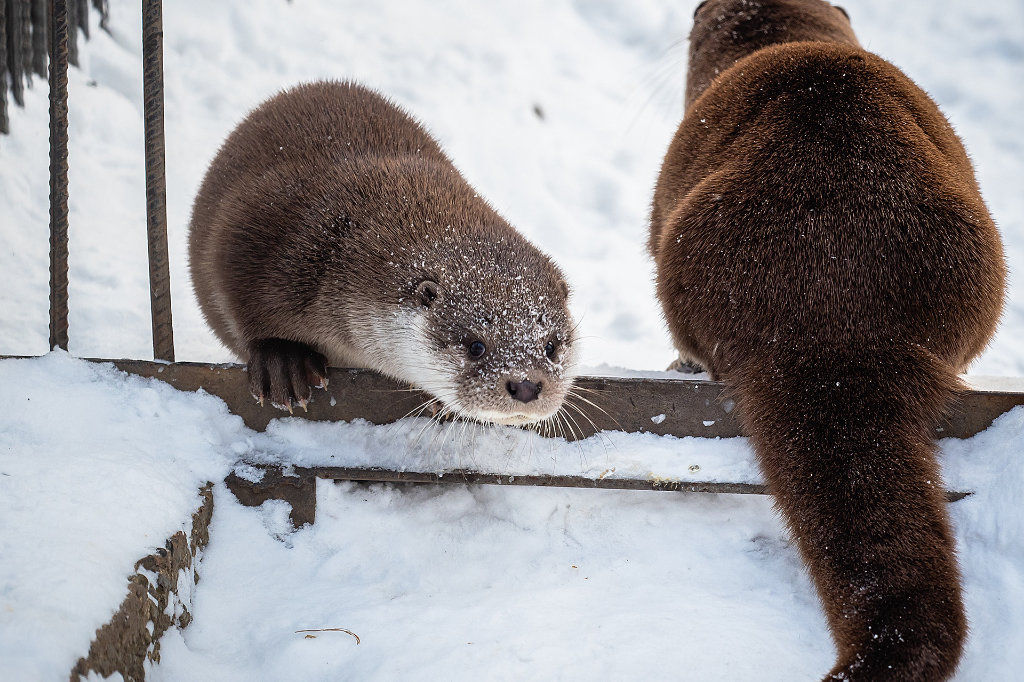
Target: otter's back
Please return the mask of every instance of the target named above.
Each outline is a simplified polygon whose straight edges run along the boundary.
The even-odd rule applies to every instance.
[[[932,100],[888,62],[854,47],[809,41],[771,47],[743,59],[726,72],[692,105],[668,152],[653,201],[651,248],[661,263],[661,293],[739,336],[782,338],[792,331],[805,341],[832,342],[905,331],[912,342],[937,341],[953,363],[960,362],[963,339],[934,339],[936,329],[993,327],[1002,293],[1001,249],[997,233],[980,196],[967,154]],[[952,315],[967,316],[964,324],[949,324]],[[959,304],[966,299],[977,303],[970,310]],[[735,329],[738,318],[747,329]]]
[[[267,267],[263,261],[289,261],[280,253],[297,249],[314,260],[328,257],[322,236],[313,231],[282,227],[303,216],[291,215],[296,211],[316,212],[316,208],[341,203],[343,213],[350,213],[359,205],[344,206],[351,196],[327,197],[349,187],[324,179],[344,177],[355,169],[367,169],[427,161],[450,166],[450,161],[419,123],[403,110],[372,91],[350,82],[314,82],[293,87],[271,98],[252,111],[227,138],[208,169],[194,203],[190,228],[189,258],[195,292],[209,323],[226,344],[242,355],[237,339],[239,322],[229,310],[236,310],[239,297],[258,296],[262,290],[235,272],[276,272],[278,277],[290,278],[291,272]],[[352,181],[374,182],[373,176]]]
[[[447,160],[442,151],[420,124],[402,110],[379,95],[355,83],[343,82],[315,82],[297,86],[273,97],[252,112],[226,139],[207,173],[196,201],[196,213],[201,214],[210,209],[209,202],[248,176],[258,176],[269,168],[288,166],[301,175],[322,173],[332,165],[349,160],[382,157],[421,156]]]

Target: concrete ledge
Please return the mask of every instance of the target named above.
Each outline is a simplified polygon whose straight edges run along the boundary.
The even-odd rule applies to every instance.
[[[119,672],[126,682],[144,681],[146,660],[156,664],[160,659],[160,638],[171,627],[185,628],[191,621],[191,594],[198,577],[196,570],[199,556],[209,539],[209,529],[213,508],[212,484],[207,483],[199,492],[202,501],[197,511],[193,514],[190,533],[179,531],[166,541],[165,546],[136,562],[135,572],[128,580],[128,594],[111,620],[97,630],[87,655],[79,659],[70,674],[70,682],[77,682],[82,677],[94,672],[107,677]]]

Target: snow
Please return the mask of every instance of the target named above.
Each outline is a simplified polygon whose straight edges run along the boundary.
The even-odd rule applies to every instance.
[[[109,366],[97,366],[56,352],[38,359],[0,361],[0,554],[0,678],[7,680],[64,679],[80,655],[87,654],[95,629],[107,621],[126,595],[126,579],[135,562],[185,526],[199,503],[197,490],[208,481],[220,481],[230,470],[232,457],[225,444],[241,427],[241,419],[229,414],[224,403],[207,395],[183,395],[161,382],[127,376]]]
[[[832,653],[825,625],[804,571],[767,497],[485,486],[388,486],[319,481],[317,524],[293,531],[283,501],[245,509],[218,483],[211,537],[200,566],[201,581],[191,597],[192,625],[164,636],[160,665],[149,670],[154,680],[347,679],[674,679],[679,665],[698,679],[811,679],[829,666]],[[364,424],[314,424],[283,418],[263,434],[250,431],[213,396],[187,393],[56,352],[37,359],[0,361],[0,539],[0,674],[5,679],[56,679],[68,670],[124,596],[124,579],[136,559],[179,529],[197,504],[195,490],[207,480],[220,481],[241,454],[251,462],[424,468],[427,436],[412,442],[421,420],[379,428]],[[1023,630],[1024,519],[1013,511],[1024,481],[1024,463],[1016,449],[1024,433],[1024,408],[1018,408],[972,439],[940,441],[947,485],[976,492],[952,506],[973,630],[959,680],[997,680],[1024,660],[1016,644]],[[468,464],[519,475],[543,471],[598,475],[600,467],[616,467],[619,474],[758,482],[745,439],[679,439],[613,433],[575,445],[540,440],[533,434],[497,426],[472,435],[464,445],[449,439],[443,458],[475,457]],[[297,632],[340,627],[359,635],[361,644],[343,632]],[[63,415],[63,428],[53,429],[52,413]]]
[[[247,509],[216,485],[214,519],[187,630],[165,634],[161,663],[149,670],[151,679],[815,679],[832,664],[833,649],[813,591],[768,497],[448,485],[413,487],[319,482],[317,524],[292,531],[283,502]],[[178,360],[231,361],[206,327],[190,290],[184,253],[191,199],[220,141],[249,108],[282,87],[317,77],[355,77],[407,106],[428,126],[482,196],[563,267],[574,289],[573,307],[583,341],[581,362],[601,374],[657,377],[672,358],[644,252],[647,207],[662,154],[680,117],[686,43],[694,3],[587,1],[363,3],[322,0],[177,0],[164,7],[169,240]],[[187,523],[202,483],[221,480],[239,461],[376,466],[435,471],[469,464],[508,474],[556,473],[756,482],[759,478],[744,439],[687,439],[610,433],[570,445],[503,428],[457,432],[411,420],[392,427],[279,420],[264,435],[251,432],[217,400],[53,353],[37,359],[0,361],[0,679],[62,679],[121,601],[133,563]],[[1024,74],[1024,6],[1015,0],[974,3],[870,0],[846,5],[863,45],[897,64],[938,100],[972,155],[984,195],[1004,237],[1012,275],[1001,330],[968,379],[978,387],[1003,387],[1024,374],[1024,192],[1023,90]],[[151,357],[146,266],[139,3],[112,0],[110,35],[97,29],[80,50],[81,68],[71,70],[71,354],[80,357]],[[1024,491],[1024,410],[1017,409],[971,440],[941,442],[946,486],[976,493],[951,506],[972,629],[958,681],[1011,679],[1024,662],[1024,517],[1017,508]],[[0,137],[0,353],[38,355],[47,352],[47,88],[37,81],[23,109],[10,109],[12,136]],[[308,628],[346,628],[362,639],[340,632],[295,633]]]

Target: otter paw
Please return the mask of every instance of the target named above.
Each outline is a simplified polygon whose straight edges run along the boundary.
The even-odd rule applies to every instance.
[[[305,410],[312,393],[312,387],[327,387],[326,357],[304,344],[276,338],[258,340],[250,343],[248,349],[249,358],[247,367],[249,375],[251,393],[262,405],[267,398],[274,407],[292,412],[294,404],[300,406]]]
[[[675,371],[687,374],[694,374],[706,372],[706,369],[698,363],[691,361],[685,361],[680,358],[678,358],[669,365],[666,371]]]

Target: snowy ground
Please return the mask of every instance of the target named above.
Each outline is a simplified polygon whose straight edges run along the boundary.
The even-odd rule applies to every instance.
[[[317,525],[289,533],[281,505],[244,509],[219,487],[212,536],[194,603],[196,620],[184,633],[169,633],[153,679],[815,679],[832,661],[831,643],[799,560],[764,498],[495,488],[409,488],[320,484]],[[563,265],[575,289],[574,312],[581,320],[586,365],[662,369],[672,354],[650,286],[651,267],[643,252],[647,206],[660,159],[679,118],[691,2],[594,0],[475,3],[466,0],[349,2],[301,0],[178,0],[165,6],[169,218],[176,340],[179,360],[229,360],[203,323],[190,290],[185,261],[185,232],[193,193],[221,139],[249,108],[282,87],[316,77],[355,77],[405,104],[436,134],[469,180],[530,238]],[[312,456],[330,447],[372,454],[390,448],[377,428],[286,423],[264,436],[249,432],[217,402],[56,356],[0,364],[0,679],[61,679],[120,602],[130,565],[187,519],[200,481],[219,480],[238,456]],[[74,356],[151,358],[145,260],[139,3],[113,0],[110,35],[97,30],[81,51],[82,69],[71,71],[71,351]],[[971,371],[987,375],[1024,376],[1024,125],[1024,6],[1017,0],[978,2],[845,2],[863,44],[900,66],[939,101],[972,154],[986,200],[1003,232],[1012,271],[1008,304],[1000,334]],[[973,632],[958,680],[1011,680],[1024,662],[1024,523],[1015,503],[1024,493],[1023,461],[1012,448],[1024,435],[1024,415],[1019,410],[975,440],[943,443],[947,481],[979,492],[953,506]],[[37,82],[24,109],[11,109],[12,136],[0,138],[0,353],[35,355],[47,351],[46,87]],[[578,470],[666,453],[747,463],[744,443],[618,437],[581,445],[512,444]],[[510,435],[478,435],[476,449],[442,453],[449,458],[497,457]],[[295,629],[345,627],[362,638],[329,631],[308,640]]]
[[[483,680],[564,679],[810,680],[829,667],[832,655],[825,625],[800,562],[765,497],[476,486],[387,486],[319,483],[317,524],[292,531],[284,502],[244,509],[220,484],[215,489],[215,513],[188,629],[164,635],[161,664],[149,672],[153,680]],[[252,433],[214,397],[177,392],[165,385],[54,353],[39,359],[0,361],[0,680],[61,680],[121,601],[132,563],[181,527],[197,503],[194,491],[206,480],[220,481],[240,454],[254,460],[281,457],[306,464],[330,453],[356,463],[375,450],[391,466],[418,465],[416,448],[405,448],[422,423],[373,428],[363,424],[311,424],[286,419],[265,434]],[[959,680],[1011,680],[1024,661],[1019,642],[1024,629],[1024,518],[1016,509],[1024,488],[1024,463],[1018,448],[1024,433],[1024,408],[1019,408],[971,440],[941,442],[947,485],[977,493],[952,506],[973,629]],[[744,439],[722,441],[620,435],[576,445],[530,442],[530,434],[499,428],[477,436],[474,450],[446,449],[445,457],[470,457],[485,469],[528,472],[544,459],[559,458],[549,469],[636,467],[642,475],[671,477],[678,466],[699,463],[711,479],[724,460],[734,468],[716,472],[732,480],[755,480]],[[344,632],[299,633],[319,628],[345,628],[360,637],[360,643]],[[62,428],[53,428],[54,413],[62,415]]]

